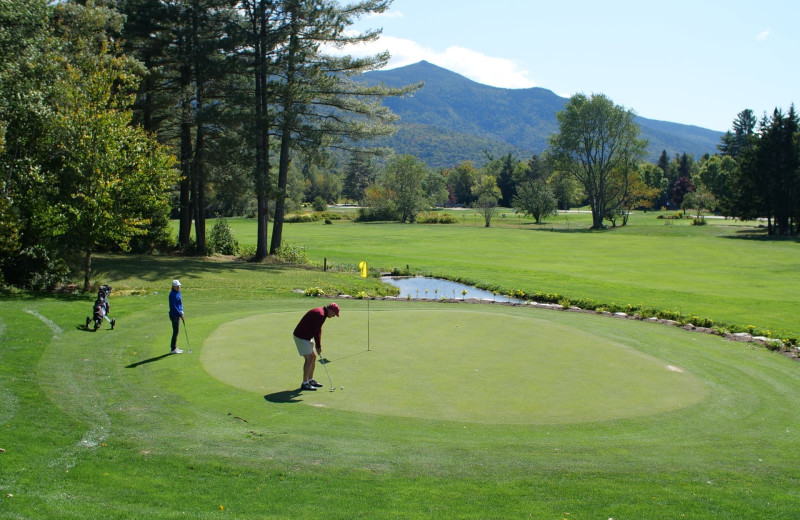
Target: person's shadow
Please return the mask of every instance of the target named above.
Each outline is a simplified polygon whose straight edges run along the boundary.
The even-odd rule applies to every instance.
[[[265,395],[264,398],[266,401],[274,403],[295,403],[302,402],[302,399],[298,399],[301,395],[302,390],[298,388],[293,390],[283,391]]]
[[[139,366],[161,360],[172,355],[171,353],[167,353],[162,355],[134,363],[126,366],[126,368],[135,368]]]

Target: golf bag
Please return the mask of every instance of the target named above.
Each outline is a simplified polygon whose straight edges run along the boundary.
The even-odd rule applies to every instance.
[[[110,306],[108,301],[108,297],[112,290],[112,286],[104,285],[99,288],[97,298],[93,307],[93,316],[86,318],[86,328],[89,328],[90,323],[93,323],[94,331],[96,331],[102,324],[102,322],[105,318],[111,325],[111,329],[113,330],[115,326],[115,319],[110,319],[109,314]]]

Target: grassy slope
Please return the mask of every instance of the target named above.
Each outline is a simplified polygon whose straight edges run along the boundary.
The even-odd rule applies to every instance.
[[[710,396],[687,409],[634,419],[571,424],[497,425],[392,417],[319,408],[299,403],[273,403],[256,393],[231,387],[209,376],[200,363],[204,339],[225,322],[261,312],[302,312],[311,302],[290,292],[296,287],[363,283],[343,276],[260,266],[225,265],[181,258],[127,259],[108,257],[97,260],[110,282],[121,288],[145,287],[146,294],[112,298],[112,313],[120,321],[116,331],[84,332],[78,329],[91,304],[88,298],[50,298],[4,297],[0,317],[0,425],[0,518],[218,518],[224,515],[246,519],[315,517],[338,518],[633,518],[795,518],[800,505],[800,457],[790,444],[800,428],[797,363],[766,351],[668,327],[552,311],[536,311],[539,318],[614,341],[683,368],[704,381]],[[182,276],[194,355],[163,357],[169,337],[165,300],[169,279]],[[564,372],[564,379],[579,384],[585,374]],[[286,333],[264,330],[265,344]],[[534,382],[514,381],[508,392]],[[398,302],[400,308],[417,309],[419,304]]]

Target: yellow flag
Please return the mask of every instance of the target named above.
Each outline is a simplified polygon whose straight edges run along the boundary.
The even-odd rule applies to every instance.
[[[360,276],[366,278],[368,275],[367,261],[363,261],[358,264],[358,266],[360,270]]]

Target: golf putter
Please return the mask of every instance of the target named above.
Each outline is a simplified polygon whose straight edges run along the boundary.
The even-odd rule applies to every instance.
[[[320,358],[319,361],[322,365],[326,372],[327,377],[328,375],[329,382],[331,386],[330,390],[331,392],[335,391],[335,387],[333,385],[331,378],[327,369],[326,365],[328,361],[326,358]]]
[[[185,336],[187,343],[187,353],[191,354],[192,352],[189,340],[188,333],[186,327],[185,320],[182,315],[181,317],[181,321],[183,322]]]

